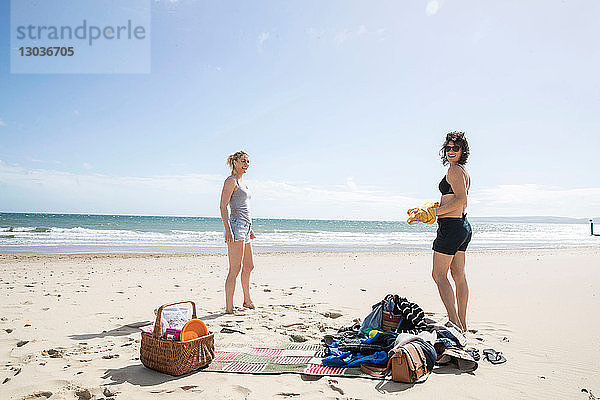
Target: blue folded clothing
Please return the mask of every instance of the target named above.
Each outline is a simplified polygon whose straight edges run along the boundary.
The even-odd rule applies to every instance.
[[[346,368],[359,366],[364,363],[375,364],[387,364],[388,360],[387,352],[382,351],[367,355],[359,353],[346,352],[339,355],[331,355],[322,359],[322,364],[331,367],[342,367]]]
[[[460,333],[454,330],[454,333],[452,330],[448,329],[441,329],[436,331],[438,339],[440,338],[444,338],[452,340],[456,345],[460,347],[464,347],[466,343],[466,340],[464,340]]]

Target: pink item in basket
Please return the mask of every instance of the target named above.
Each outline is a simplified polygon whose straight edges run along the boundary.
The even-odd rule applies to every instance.
[[[171,328],[167,328],[165,332],[165,339],[170,340],[174,340],[178,341],[180,338],[181,330],[179,329]]]

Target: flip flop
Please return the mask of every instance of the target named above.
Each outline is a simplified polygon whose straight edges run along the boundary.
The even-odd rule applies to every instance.
[[[243,307],[250,309],[255,309],[255,305],[251,302],[249,303],[243,303]]]
[[[482,351],[486,358],[490,363],[495,364],[495,365],[504,363],[508,360],[502,355],[502,352],[498,352],[493,349],[485,349]]]

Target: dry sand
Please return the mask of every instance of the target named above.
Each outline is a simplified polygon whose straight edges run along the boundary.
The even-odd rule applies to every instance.
[[[42,398],[61,399],[95,398],[138,399],[307,399],[342,398],[487,399],[591,399],[600,394],[600,271],[600,250],[596,249],[469,252],[467,270],[471,288],[469,345],[480,349],[491,347],[504,353],[509,362],[498,366],[482,360],[474,373],[436,372],[423,384],[411,385],[357,378],[325,377],[314,379],[295,374],[275,375],[251,375],[199,372],[176,378],[146,369],[139,361],[139,327],[153,320],[153,309],[164,303],[188,299],[196,301],[199,315],[215,333],[216,347],[251,345],[274,346],[289,343],[291,334],[316,343],[326,334],[368,314],[371,305],[388,293],[397,293],[414,301],[443,320],[443,307],[431,277],[431,253],[340,254],[294,253],[256,255],[251,288],[257,310],[240,310],[235,316],[223,315],[223,283],[227,269],[226,256],[158,255],[0,255],[0,296],[2,304],[0,315],[0,399]],[[247,333],[218,333],[225,326]],[[239,283],[235,304],[242,306]]]

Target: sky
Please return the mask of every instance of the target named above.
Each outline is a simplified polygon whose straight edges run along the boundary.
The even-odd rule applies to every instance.
[[[251,165],[245,178],[252,192],[252,212],[254,217],[403,220],[408,208],[439,199],[437,186],[445,171],[437,154],[447,131],[465,131],[472,151],[467,167],[471,177],[468,212],[471,216],[562,216],[583,218],[600,215],[600,23],[600,1],[508,1],[498,2],[429,0],[399,1],[231,1],[151,0],[150,72],[137,74],[11,74],[10,1],[0,2],[0,212],[57,212],[156,215],[219,216],[218,205],[223,180],[230,174],[224,159],[241,148],[250,154]]]

